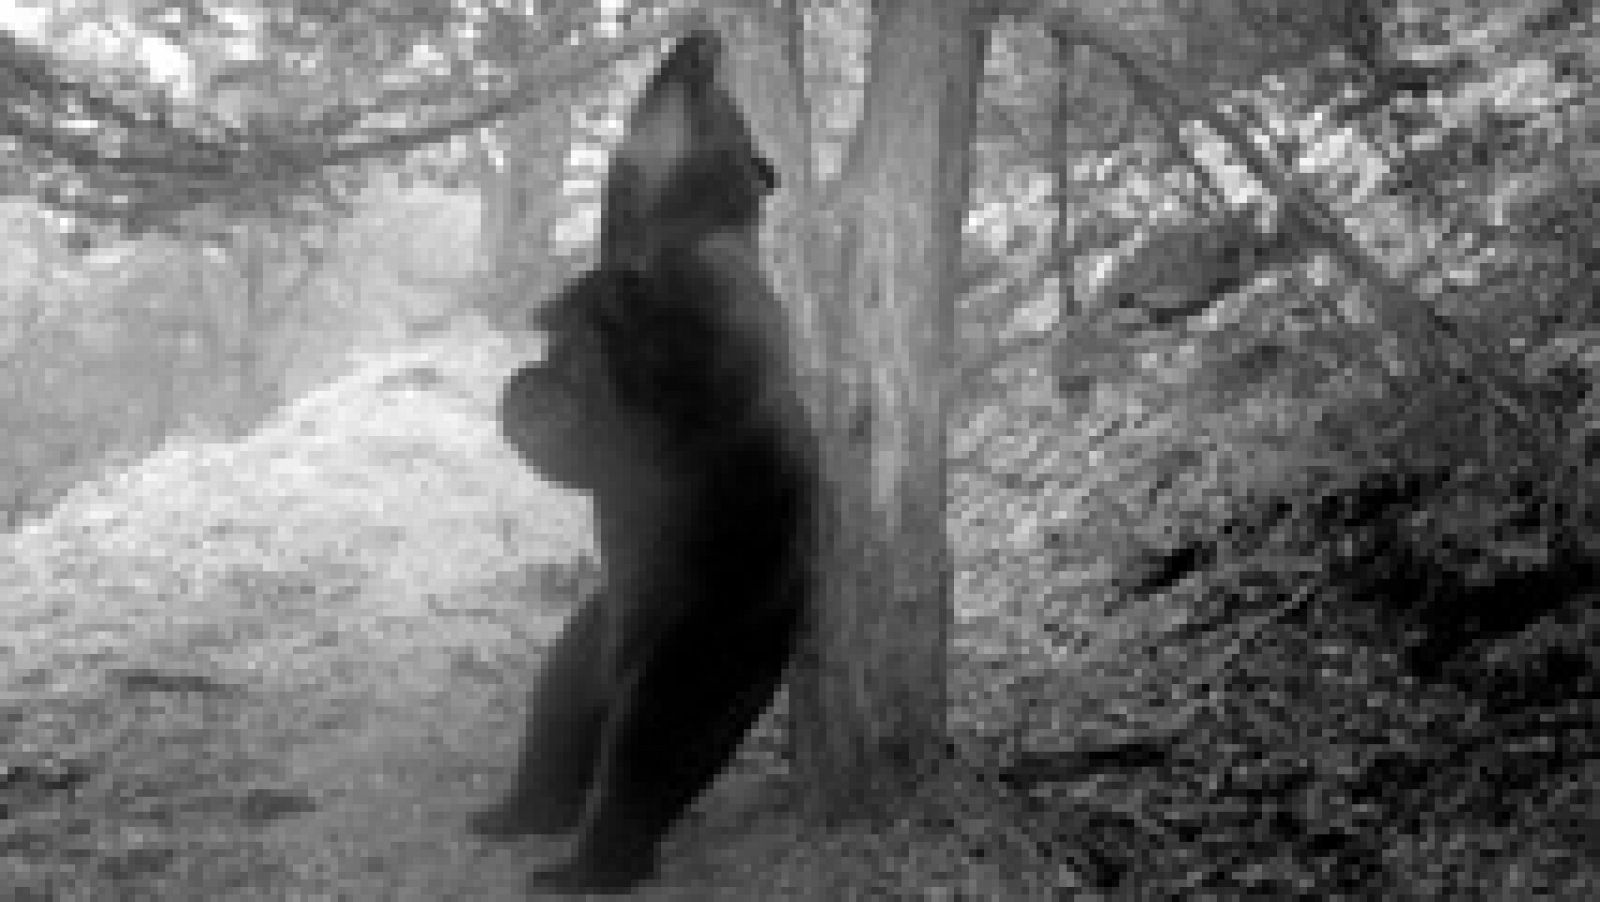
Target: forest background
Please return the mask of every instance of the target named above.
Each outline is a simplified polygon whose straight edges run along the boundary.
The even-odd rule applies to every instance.
[[[687,841],[703,851],[666,880],[689,898],[947,891],[1027,899],[1059,890],[1594,897],[1597,880],[1591,454],[1594,420],[1597,13],[1585,2],[1358,1],[1332,9],[1285,0],[1000,3],[929,15],[917,3],[701,4],[742,47],[740,99],[792,182],[771,216],[770,264],[807,335],[859,337],[812,350],[884,392],[853,399],[934,436],[943,455],[867,446],[907,465],[855,485],[918,511],[904,534],[875,535],[915,588],[842,652],[844,668],[896,661],[875,698],[818,694],[800,720],[917,741],[910,762],[873,750],[854,763],[865,777],[905,769],[923,780],[872,818],[814,831],[789,793],[789,755],[769,723]],[[601,174],[623,110],[686,10],[675,4],[97,0],[0,9],[0,348],[0,572],[6,731],[0,734],[0,891],[17,898],[349,894],[371,898],[514,897],[515,856],[453,839],[449,816],[507,753],[528,658],[595,574],[582,501],[525,473],[495,434],[493,399],[507,372],[540,351],[528,312],[589,261]],[[970,190],[900,197],[927,232],[925,292],[866,305],[861,291],[918,261],[879,253],[894,242],[860,216],[923,147],[918,166],[970,160]],[[952,67],[937,140],[908,142],[890,98],[920,96],[916,54],[882,51],[970,32],[984,35],[982,66]],[[826,810],[830,788],[807,776],[804,748],[791,782]],[[926,325],[932,344],[894,340]]]

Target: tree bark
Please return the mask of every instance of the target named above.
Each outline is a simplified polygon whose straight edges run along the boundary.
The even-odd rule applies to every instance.
[[[817,305],[826,292],[820,282],[833,274],[823,271],[817,178],[813,169],[810,106],[803,66],[802,13],[800,0],[777,0],[764,4],[751,4],[744,0],[726,0],[716,5],[717,26],[728,38],[731,79],[727,86],[739,100],[753,133],[779,173],[778,192],[769,200],[765,213],[762,243],[765,264],[797,332],[796,358],[814,376],[820,367]],[[813,392],[813,401],[820,401],[820,392]]]
[[[559,80],[542,88],[536,102],[497,123],[483,151],[478,174],[482,208],[481,230],[487,276],[479,306],[491,321],[502,328],[528,328],[528,312],[575,274],[572,266],[553,255],[553,227],[570,205],[560,198],[568,170],[567,159],[576,130],[571,113],[577,93],[572,86]],[[525,78],[564,38],[598,12],[574,6],[545,8],[526,15],[508,10],[490,10],[491,29],[486,52]]]
[[[795,709],[797,765],[816,812],[828,819],[881,812],[911,784],[929,772],[943,753],[947,701],[946,650],[951,623],[950,566],[945,530],[946,403],[961,223],[967,204],[975,103],[983,34],[978,4],[904,0],[878,2],[865,113],[846,187],[839,258],[842,292],[819,298],[822,454],[829,489],[819,544],[817,591],[790,694]]]
[[[499,166],[487,165],[480,184],[484,199],[483,231],[490,275],[486,312],[497,325],[509,328],[526,328],[528,311],[572,274],[557,264],[551,252],[551,232],[563,205],[558,203],[572,134],[568,103],[558,102],[541,102],[502,124],[497,128],[504,154]]]

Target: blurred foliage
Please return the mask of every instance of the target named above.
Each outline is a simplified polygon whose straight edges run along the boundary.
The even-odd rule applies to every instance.
[[[321,4],[296,1],[238,4],[86,1],[52,5],[32,36],[0,30],[0,135],[5,135],[3,169],[12,193],[25,193],[81,219],[135,232],[179,228],[184,213],[206,204],[229,213],[298,218],[343,209],[361,185],[363,166],[463,136],[532,103],[558,78],[581,78],[608,55],[570,50],[573,40],[598,25],[580,4],[554,4],[519,12],[500,6],[446,2]],[[409,162],[426,170],[460,153],[447,144]]]
[[[959,342],[966,378],[954,436],[953,540],[958,551],[959,681],[970,699],[960,715],[1038,803],[1038,817],[1085,806],[1125,822],[1101,869],[1148,893],[1378,894],[1387,897],[1592,896],[1593,766],[1597,658],[1593,481],[1596,268],[1593,264],[1595,13],[1585,4],[1389,4],[1380,56],[1366,60],[1345,42],[1252,41],[1244,36],[1294,23],[1226,10],[1272,4],[1145,4],[1153,29],[1120,36],[1158,54],[1182,83],[1233,113],[1416,303],[1483,337],[1477,349],[1509,372],[1525,419],[1556,448],[1541,456],[1458,380],[1414,366],[1413,350],[1380,327],[1372,306],[1385,301],[1204,123],[1173,121],[1163,92],[1122,78],[1092,39],[1076,52],[1056,107],[1025,90],[999,98],[989,158],[1048,172],[1048,135],[1069,158],[1053,199],[1076,254],[1052,276],[1019,252],[963,300]],[[1089,788],[1068,764],[1079,749],[1149,735],[1176,737],[1161,770],[1112,768]],[[1431,474],[1427,489],[1363,509],[1360,501],[1384,475]],[[1053,53],[1025,16],[995,39],[1032,61]],[[1053,212],[1018,192],[999,220]],[[1057,288],[1053,319],[1039,288]]]

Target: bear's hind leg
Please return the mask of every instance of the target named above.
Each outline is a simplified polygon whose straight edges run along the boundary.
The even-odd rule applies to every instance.
[[[570,618],[558,640],[550,648],[529,701],[526,732],[513,787],[502,801],[472,816],[469,829],[483,837],[501,838],[566,832],[578,825],[600,753],[600,742],[611,705],[610,681],[601,671],[607,623],[604,591],[591,596]]]
[[[743,737],[775,694],[786,666],[797,618],[791,612],[770,610],[713,624],[715,618],[686,616],[655,647],[648,663],[634,672],[607,725],[601,762],[583,820],[566,855],[538,866],[529,879],[531,888],[548,891],[585,892],[623,891],[653,876],[656,866],[656,848],[662,836],[729,762]],[[732,612],[714,605],[708,613],[724,617]]]

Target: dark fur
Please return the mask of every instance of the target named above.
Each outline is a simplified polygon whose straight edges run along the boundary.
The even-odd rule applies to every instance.
[[[495,836],[574,831],[568,854],[537,869],[532,882],[541,889],[623,890],[653,874],[657,841],[723,767],[778,686],[804,606],[804,558],[814,494],[810,444],[800,416],[784,315],[758,268],[755,236],[761,204],[775,181],[732,101],[715,82],[721,48],[713,35],[696,32],[678,43],[638,103],[607,183],[599,265],[555,298],[542,315],[554,341],[550,359],[514,374],[500,402],[504,433],[532,468],[593,493],[607,586],[578,611],[546,658],[530,704],[528,733],[513,791],[473,822],[478,832]]]

